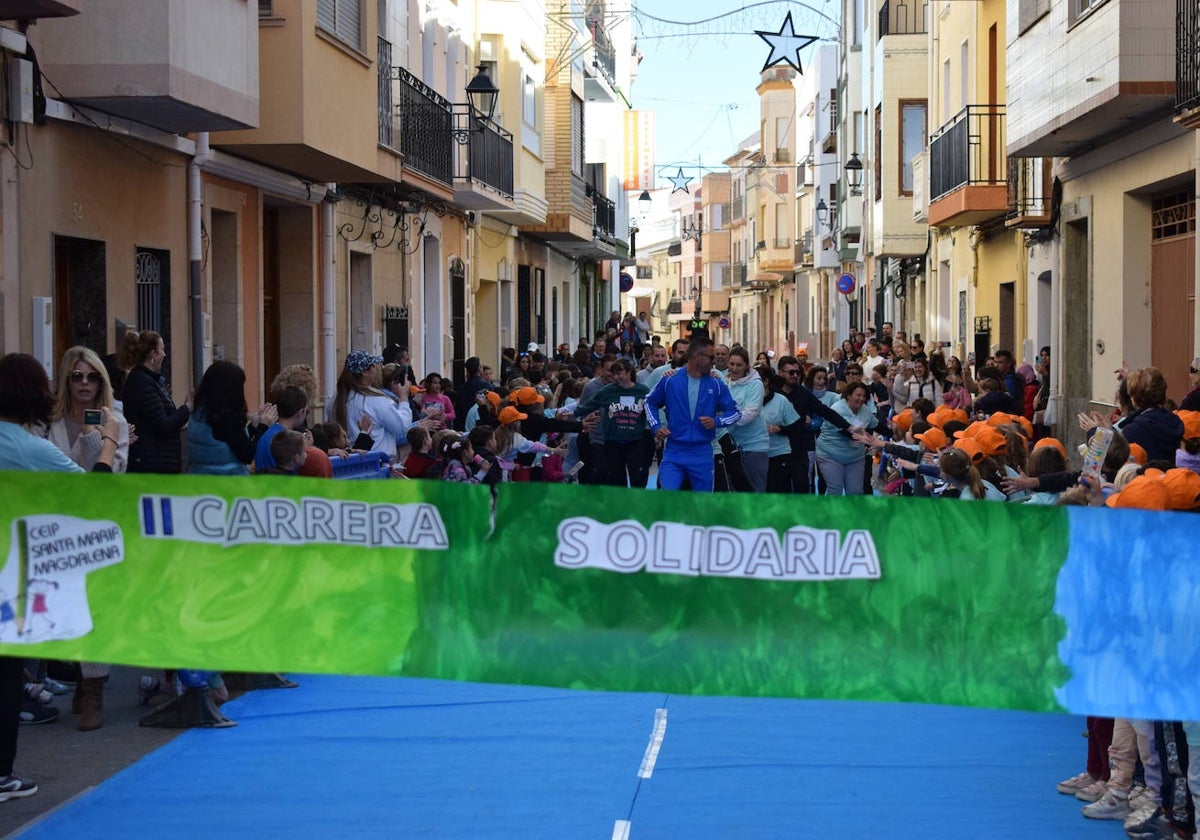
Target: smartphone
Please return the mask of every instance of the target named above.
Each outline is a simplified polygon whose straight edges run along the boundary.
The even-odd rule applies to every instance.
[[[99,409],[84,409],[84,425],[98,426],[103,423],[103,412]]]

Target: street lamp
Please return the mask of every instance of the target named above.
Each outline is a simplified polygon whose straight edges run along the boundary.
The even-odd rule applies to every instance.
[[[861,188],[863,165],[857,152],[851,154],[850,158],[845,165],[845,170],[850,194],[856,196],[862,196]]]
[[[825,225],[828,219],[829,211],[828,206],[823,198],[820,198],[816,207],[816,212],[818,221],[821,225]]]
[[[455,140],[461,144],[467,143],[472,132],[483,132],[487,121],[493,118],[498,99],[499,89],[487,74],[485,63],[477,66],[477,73],[466,86],[466,92],[468,99],[469,121],[474,127],[452,129]]]
[[[638,199],[639,212],[642,217],[648,215],[652,207],[652,197],[648,190],[643,190]]]

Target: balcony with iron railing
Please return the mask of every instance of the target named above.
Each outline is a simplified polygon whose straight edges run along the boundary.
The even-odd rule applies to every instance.
[[[740,195],[732,198],[730,202],[730,217],[731,221],[736,220],[740,220],[745,218],[745,201],[744,196]]]
[[[1008,158],[1008,210],[1005,225],[1011,228],[1045,228],[1051,225],[1053,218],[1053,191],[1052,158]]]
[[[464,137],[465,143],[458,144],[458,158],[456,172],[456,202],[472,209],[502,209],[511,205],[514,183],[513,135],[492,121],[472,112],[469,105],[453,105],[454,129],[456,137]]]
[[[616,51],[612,41],[602,21],[593,19],[587,22],[587,27],[592,37],[593,57],[593,66],[602,73],[611,86],[616,84]]]
[[[794,261],[797,266],[812,266],[814,262],[813,243],[813,233],[812,229],[806,229],[799,240],[795,243],[794,250]]]
[[[745,285],[748,276],[747,265],[745,262],[735,262],[730,264],[730,284],[736,286]]]
[[[1183,122],[1193,127],[1200,125],[1200,0],[1176,0],[1175,99],[1175,110],[1181,113]]]
[[[950,226],[971,225],[1006,215],[1008,208],[1008,177],[1005,148],[1005,109],[1003,105],[968,105],[931,137],[928,157],[931,199],[928,212],[928,224]]]
[[[926,15],[928,3],[923,0],[901,0],[897,2],[890,0],[884,0],[879,12],[878,23],[878,38],[893,35],[923,35],[927,33]]]
[[[615,236],[616,226],[616,218],[615,203],[598,191],[594,191],[592,196],[594,204],[594,226],[596,235],[602,238],[611,238]]]
[[[452,184],[454,164],[453,145],[453,116],[451,103],[404,68],[399,68],[400,96],[398,119],[401,151],[405,166],[445,184]]]

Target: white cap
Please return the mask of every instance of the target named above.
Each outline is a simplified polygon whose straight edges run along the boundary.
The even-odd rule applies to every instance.
[[[536,352],[540,350],[539,346],[537,342],[530,342],[526,347],[527,352]]]

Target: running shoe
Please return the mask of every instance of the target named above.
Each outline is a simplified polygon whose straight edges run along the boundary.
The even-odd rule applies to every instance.
[[[1093,819],[1123,819],[1127,816],[1129,809],[1128,794],[1110,789],[1099,799],[1085,806],[1081,809],[1083,816]]]
[[[1097,780],[1090,785],[1075,792],[1076,799],[1086,802],[1094,802],[1101,798],[1107,790],[1107,782],[1102,780]]]
[[[61,682],[49,677],[45,677],[42,682],[44,689],[48,691],[52,694],[61,696],[72,692],[74,686],[68,686]]]
[[[0,778],[0,802],[6,801],[10,799],[22,798],[34,795],[38,792],[38,786],[30,780],[24,779],[13,774]]]
[[[60,716],[60,710],[53,706],[43,705],[30,700],[23,700],[19,717],[21,725],[35,725],[55,722]]]
[[[1078,791],[1087,787],[1095,783],[1096,778],[1086,772],[1084,772],[1058,783],[1057,788],[1058,792],[1067,795],[1073,795]]]

